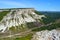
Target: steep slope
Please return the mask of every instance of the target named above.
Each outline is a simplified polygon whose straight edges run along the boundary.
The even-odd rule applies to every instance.
[[[5,32],[5,31],[10,29],[11,27],[16,28],[18,25],[20,27],[23,23],[23,25],[29,23],[34,22],[38,22],[37,25],[39,23],[42,17],[46,17],[43,15],[39,15],[34,12],[36,10],[29,8],[25,8],[27,9],[9,9],[7,10],[11,12],[7,13],[8,14],[4,16],[0,22],[0,30],[1,32]],[[1,11],[7,11],[5,9]],[[24,27],[26,26],[22,26]]]
[[[35,32],[37,33],[33,36],[32,40],[60,40],[60,29],[59,31],[57,30],[53,30],[49,31],[47,30],[43,30],[45,31]]]

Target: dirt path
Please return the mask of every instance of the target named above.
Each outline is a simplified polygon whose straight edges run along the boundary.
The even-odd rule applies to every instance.
[[[0,37],[1,38],[13,37],[17,36],[21,37],[30,33],[31,33],[33,29],[39,28],[44,26],[48,26],[52,24],[51,22],[50,24],[44,25],[39,26],[41,27],[36,27],[28,30],[24,32],[19,33],[11,35]]]

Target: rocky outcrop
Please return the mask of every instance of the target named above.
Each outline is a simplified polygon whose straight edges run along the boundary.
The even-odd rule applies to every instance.
[[[6,29],[7,27],[9,31],[9,29],[10,27],[15,26],[16,26],[27,23],[28,22],[35,22],[39,19],[41,19],[41,17],[46,17],[43,15],[39,15],[34,12],[34,9],[29,9],[25,8],[27,9],[11,9],[9,13],[5,16],[3,18],[0,22],[0,31],[1,29],[3,33]]]
[[[52,31],[45,30],[44,31],[36,32],[33,36],[32,40],[60,40],[60,31],[56,30],[50,30]]]

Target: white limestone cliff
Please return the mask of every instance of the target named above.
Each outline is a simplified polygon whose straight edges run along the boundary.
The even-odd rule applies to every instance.
[[[34,9],[15,9],[17,10],[12,10],[5,16],[3,18],[0,22],[0,31],[1,29],[3,33],[6,29],[8,26],[8,28],[13,26],[17,26],[23,24],[27,22],[36,22],[36,19],[41,19],[41,17],[46,17],[43,15],[39,15],[34,12]],[[31,15],[32,15],[32,16],[31,17]]]
[[[33,36],[32,40],[60,40],[60,31],[54,30],[49,31],[47,30],[43,30],[45,31],[36,32]]]

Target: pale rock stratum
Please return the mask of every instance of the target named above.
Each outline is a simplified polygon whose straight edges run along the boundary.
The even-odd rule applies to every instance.
[[[4,32],[6,29],[7,27],[9,31],[9,29],[10,27],[15,26],[16,26],[27,23],[28,22],[36,22],[36,20],[41,19],[41,18],[46,16],[42,15],[39,15],[34,12],[34,9],[26,8],[27,9],[22,8],[24,9],[11,9],[10,12],[5,16],[3,18],[0,22],[0,30],[3,30],[0,32]],[[7,11],[8,11],[10,10],[1,10],[0,12]]]
[[[60,31],[57,30],[55,29],[50,31],[46,30],[38,32],[36,32],[33,36],[32,40],[60,40]]]

